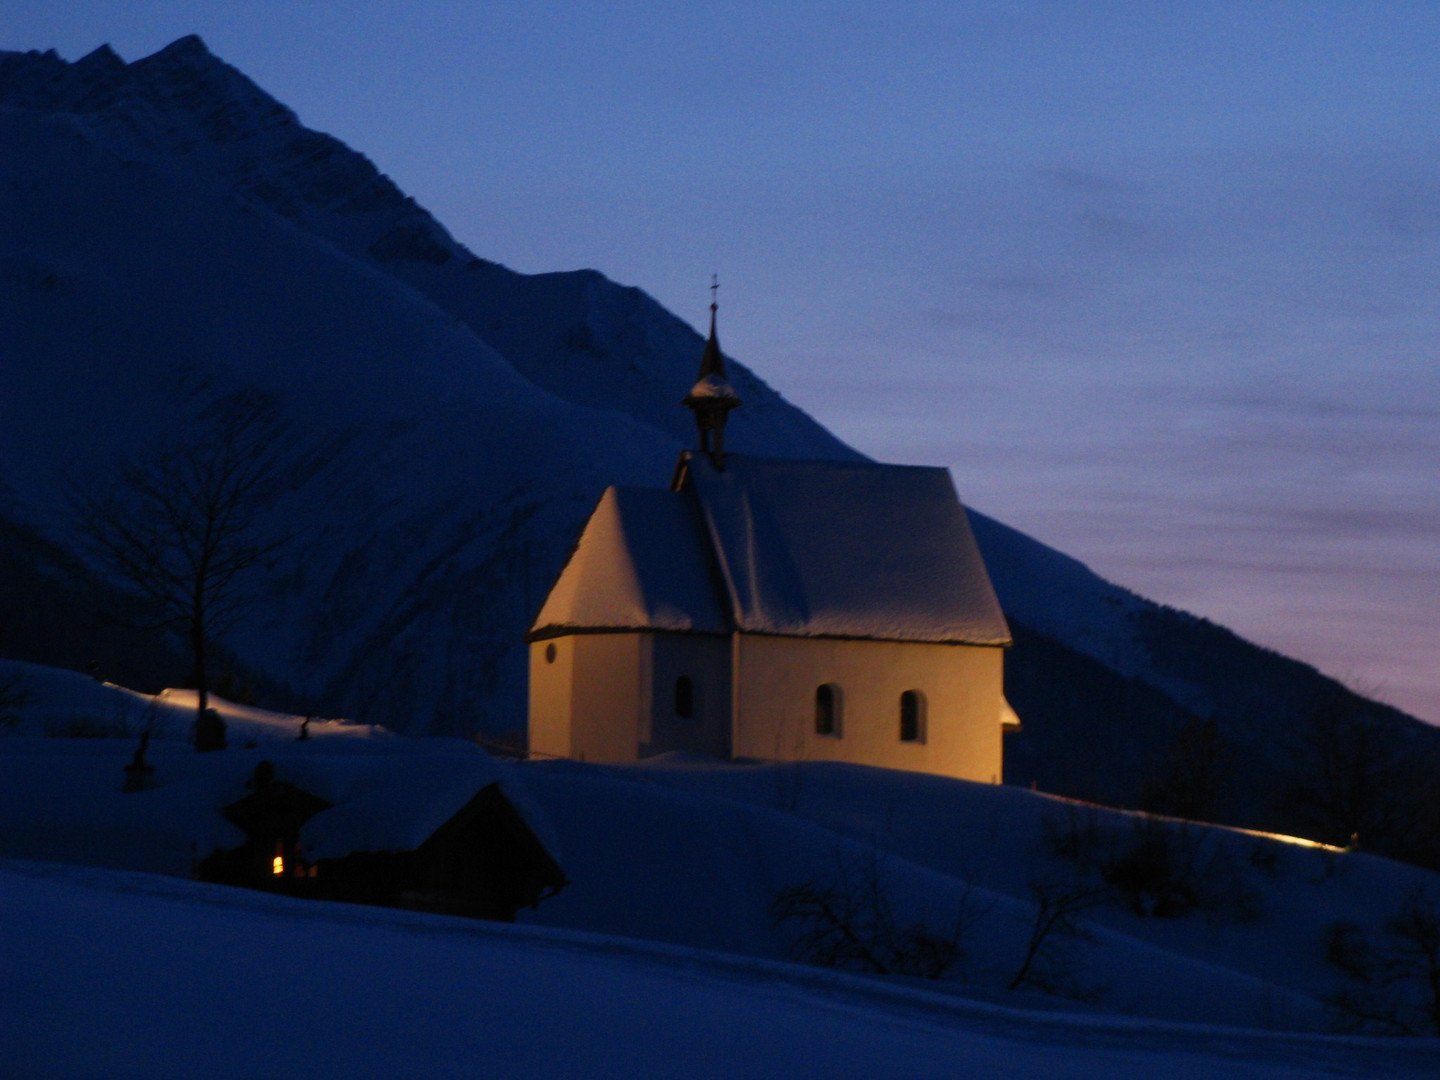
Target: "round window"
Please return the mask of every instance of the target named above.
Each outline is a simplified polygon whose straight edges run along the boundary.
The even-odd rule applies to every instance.
[[[557,646],[552,642],[547,645],[545,652],[546,663],[552,663],[555,661],[557,654]]]

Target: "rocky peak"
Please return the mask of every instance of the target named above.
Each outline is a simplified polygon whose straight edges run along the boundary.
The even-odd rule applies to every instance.
[[[50,53],[0,53],[0,102],[59,116],[79,129],[82,137],[125,160],[183,173],[248,205],[280,215],[329,244],[418,288],[506,358],[523,376],[561,399],[620,411],[671,434],[680,445],[690,442],[690,417],[674,404],[689,385],[703,342],[692,329],[637,290],[621,288],[595,271],[527,276],[478,259],[456,241],[426,210],[404,194],[363,155],[330,136],[304,127],[295,115],[191,35],[128,65],[106,46],[71,64]],[[751,429],[769,453],[849,457],[856,456],[801,413],[776,426],[778,397],[752,374],[736,364],[731,379],[748,407],[731,427],[742,450]],[[607,398],[595,400],[596,385],[606,387]]]
[[[220,107],[250,116],[256,127],[277,122],[299,123],[291,113],[242,74],[213,55],[198,36],[190,35],[143,59],[127,64],[107,43],[71,64],[54,52],[0,53],[0,103],[89,116],[141,104],[173,120],[186,114],[198,122]]]
[[[304,128],[294,113],[211,52],[197,35],[186,35],[150,56],[127,64],[107,45],[70,64],[53,52],[0,53],[0,104],[65,115],[90,139],[121,158],[202,174],[207,182],[219,181],[237,197],[282,214],[351,252],[385,259],[420,251],[428,262],[443,262],[462,250],[427,213],[408,199],[362,155],[329,136]]]
[[[82,75],[87,79],[91,79],[102,73],[112,75],[117,74],[126,68],[125,61],[107,44],[103,44],[73,64],[68,66],[68,70],[76,75]]]

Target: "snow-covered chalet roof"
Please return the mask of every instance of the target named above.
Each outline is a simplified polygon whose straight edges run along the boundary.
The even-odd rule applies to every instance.
[[[683,457],[679,491],[610,488],[604,495],[531,631],[531,639],[571,632],[649,629],[752,633],[991,645],[1009,644],[1009,632],[963,509],[944,468],[726,456],[723,471],[701,453]]]
[[[7,854],[94,862],[164,873],[189,873],[193,853],[203,858],[216,848],[235,848],[245,835],[224,817],[224,808],[248,795],[257,764],[270,761],[275,777],[333,805],[309,818],[299,833],[302,852],[309,859],[342,857],[356,851],[409,851],[418,848],[488,785],[495,783],[554,858],[561,856],[555,832],[511,765],[492,758],[471,741],[451,738],[361,737],[317,737],[202,754],[175,740],[152,741],[146,759],[154,768],[151,788],[137,793],[122,792],[122,770],[136,749],[134,739],[85,739],[12,736],[0,741],[0,833]]]
[[[300,830],[300,848],[309,859],[338,858],[357,851],[410,851],[419,847],[484,788],[500,782],[508,797],[514,788],[502,768],[479,747],[465,740],[396,740],[382,748],[335,746],[327,754],[293,754],[275,760],[276,776],[334,804],[310,818]]]

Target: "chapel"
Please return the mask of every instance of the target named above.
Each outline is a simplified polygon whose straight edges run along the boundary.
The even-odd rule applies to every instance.
[[[621,763],[673,750],[722,758],[844,761],[997,783],[1002,775],[1002,728],[1019,723],[1004,699],[1002,654],[1011,636],[947,469],[850,461],[776,459],[725,452],[725,419],[742,402],[726,377],[712,302],[710,331],[696,383],[682,403],[696,414],[699,449],[681,453],[670,489],[606,488],[530,630],[530,753]]]

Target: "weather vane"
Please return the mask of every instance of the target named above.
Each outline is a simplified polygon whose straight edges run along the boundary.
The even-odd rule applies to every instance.
[[[712,282],[710,289],[712,296],[711,310],[714,312],[718,309],[718,274],[712,274]]]

